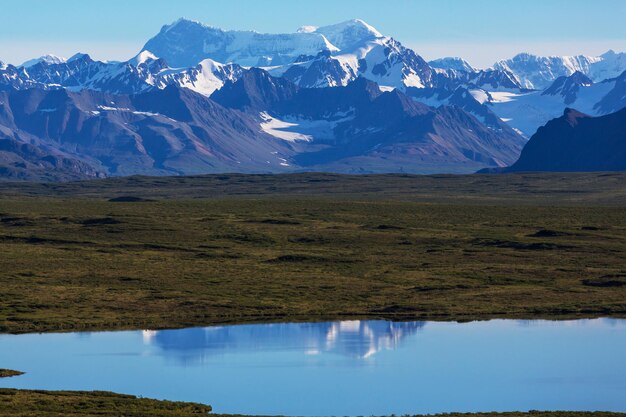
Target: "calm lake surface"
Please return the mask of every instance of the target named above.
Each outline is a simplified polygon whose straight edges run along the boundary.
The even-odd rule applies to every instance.
[[[546,409],[626,411],[626,320],[596,319],[557,322],[498,320],[471,323],[358,321],[294,324],[241,325],[162,331],[145,331],[54,334],[0,335],[0,367],[26,371],[24,376],[0,380],[0,387],[79,390],[105,390],[163,399],[192,401],[212,404],[215,413],[363,416],[392,414]]]

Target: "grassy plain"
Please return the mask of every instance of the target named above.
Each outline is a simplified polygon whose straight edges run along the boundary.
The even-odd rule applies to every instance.
[[[201,177],[163,178],[136,177],[62,184],[0,183],[0,332],[15,332],[158,328],[206,325],[214,323],[362,318],[463,320],[496,318],[566,318],[603,316],[626,317],[626,173],[598,174],[536,174],[453,176],[416,176],[400,175],[346,176],[326,174],[264,175],[217,175]]]

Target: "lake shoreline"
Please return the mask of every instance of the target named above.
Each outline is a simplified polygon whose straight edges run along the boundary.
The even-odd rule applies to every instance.
[[[240,415],[230,414],[213,414],[211,406],[197,403],[157,400],[135,396],[102,391],[57,391],[35,390],[21,390],[6,388],[0,388],[0,402],[3,406],[0,412],[0,416],[12,416],[18,413],[27,413],[32,417],[39,417],[56,416],[62,413],[74,413],[79,412],[85,416],[118,416],[120,409],[125,409],[124,415],[133,416],[156,415],[174,417],[184,417],[201,415],[209,415],[215,417],[234,417]],[[593,412],[545,411],[531,411],[529,412],[501,412],[461,413],[455,412],[442,414],[412,415],[411,417],[555,417],[625,417],[626,413],[597,411]]]
[[[375,315],[359,314],[351,315],[347,314],[311,316],[304,317],[296,316],[281,316],[271,317],[265,316],[261,318],[253,317],[230,320],[216,320],[196,322],[183,322],[177,325],[165,326],[151,326],[146,324],[130,325],[119,327],[106,326],[102,327],[56,328],[46,328],[35,331],[14,332],[0,331],[0,335],[12,335],[82,333],[134,331],[149,330],[157,331],[168,330],[180,330],[194,328],[214,327],[228,325],[296,324],[301,323],[318,323],[338,321],[372,320],[376,321],[405,322],[421,321],[426,322],[459,323],[482,322],[497,320],[548,321],[558,322],[563,321],[605,319],[626,319],[626,312],[621,311],[614,314],[599,314],[595,315],[575,314],[553,315],[494,315],[460,316],[454,317],[431,315],[420,315],[416,316],[406,315]]]

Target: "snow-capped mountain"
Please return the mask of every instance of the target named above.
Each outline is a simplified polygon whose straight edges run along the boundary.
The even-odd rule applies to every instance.
[[[419,102],[433,107],[446,106],[455,106],[460,108],[477,118],[486,126],[497,131],[509,130],[511,128],[495,114],[487,103],[492,99],[491,93],[480,88],[459,86],[452,90],[445,88],[411,88],[407,89],[406,94],[410,97]]]
[[[66,61],[59,57],[47,56],[31,61],[25,66],[0,68],[0,88],[29,88],[33,86],[44,88],[85,88],[118,93],[140,92],[173,84],[186,87],[208,96],[229,80],[236,80],[246,66],[261,66],[275,76],[282,76],[301,87],[312,88],[344,86],[361,76],[376,82],[384,89],[398,88],[404,91],[408,88],[446,88],[450,94],[459,86],[470,89],[481,88],[488,92],[519,91],[526,89],[546,88],[559,76],[568,76],[578,71],[588,76],[595,82],[602,81],[602,77],[619,75],[626,64],[626,54],[610,51],[600,57],[539,57],[523,53],[509,60],[499,62],[491,69],[477,70],[461,58],[442,58],[428,63],[414,51],[392,38],[384,35],[364,21],[357,19],[322,27],[305,26],[290,34],[262,34],[250,31],[227,31],[184,19],[180,19],[163,27],[158,34],[149,40],[137,56],[126,62],[106,62],[92,61],[88,56],[79,54]]]
[[[314,57],[309,57],[305,56],[301,57],[294,63],[288,66],[275,68],[270,70],[274,75],[283,77],[302,87],[313,88],[344,86],[358,77],[358,72],[347,63],[331,55],[330,51],[323,51]]]
[[[302,31],[290,34],[265,34],[252,31],[227,31],[205,25],[199,22],[185,19],[179,19],[171,24],[163,26],[159,33],[148,41],[142,49],[149,51],[164,59],[174,67],[191,67],[208,58],[218,62],[227,63],[236,63],[243,66],[263,66],[282,65],[292,62],[297,57],[303,55],[315,55],[322,50],[332,50],[336,48],[320,33]]]
[[[347,21],[332,25],[317,28],[310,33],[317,33],[322,35],[337,48],[338,51],[348,52],[361,48],[365,43],[385,37],[379,31],[367,23],[360,19],[353,19]]]
[[[392,38],[378,38],[367,42],[361,47],[351,52],[334,54],[327,52],[323,52],[309,60],[273,69],[272,74],[281,75],[303,87],[313,88],[339,86],[344,86],[361,76],[376,82],[384,88],[399,88],[403,90],[408,87],[428,87],[434,85],[435,77],[435,72],[421,57]]]
[[[626,53],[617,53],[612,50],[610,50],[600,56],[601,60],[592,65],[590,71],[587,75],[595,82],[597,82],[618,77],[622,72],[626,70]]]
[[[598,116],[614,112],[626,106],[626,70],[620,77],[591,84],[591,80],[579,72],[567,77],[558,78],[553,84],[543,91],[517,92],[513,91],[505,92],[490,92],[485,104],[504,121],[530,138],[539,127],[562,114],[566,107],[572,107],[592,116]]]
[[[59,64],[64,62],[67,60],[64,58],[49,54],[44,55],[38,58],[29,60],[21,64],[20,66],[26,68],[30,67],[39,63],[44,62],[48,64]]]
[[[436,59],[428,62],[430,66],[434,68],[447,70],[462,71],[470,73],[473,72],[477,72],[477,69],[471,66],[468,62],[463,59],[459,57],[445,57],[443,58]]]
[[[513,74],[520,80],[523,87],[529,89],[545,89],[556,79],[563,76],[570,76],[576,72],[580,72],[589,77],[592,81],[597,82],[616,77],[626,69],[626,53],[617,53],[609,51],[598,57],[581,55],[575,56],[553,56],[545,57],[524,53],[519,54],[510,59],[499,61],[494,65],[494,69],[506,70]]]
[[[10,64],[6,64],[0,61],[0,91],[16,89],[20,89],[31,88],[39,86],[42,88],[46,88],[46,86],[40,84],[35,81],[30,79],[24,68],[19,68]]]
[[[551,86],[544,91],[541,95],[550,95],[554,96],[558,95],[562,97],[564,104],[569,105],[577,100],[579,90],[583,87],[588,87],[592,85],[593,81],[585,75],[579,71],[576,71],[575,73],[569,76],[562,76],[556,79]]]
[[[492,70],[494,83],[480,82],[486,75],[478,76],[474,73],[472,80],[457,78],[447,84],[441,83],[442,87],[417,89],[411,87],[405,92],[414,99],[433,107],[444,105],[456,105],[478,118],[487,126],[497,129],[504,122],[529,139],[539,127],[561,114],[566,107],[571,106],[593,116],[599,116],[617,111],[626,106],[626,71],[616,78],[594,83],[585,75],[580,72],[576,72],[568,77],[564,76],[558,78],[545,90],[529,90],[517,87],[514,79],[506,77],[512,84],[495,82],[502,81],[497,75],[502,76],[505,72]],[[490,70],[485,70],[482,74],[488,74]]]
[[[384,86],[394,88],[432,86],[434,71],[421,57],[392,38],[383,35],[373,27],[362,20],[356,19],[329,26],[300,28],[297,32],[289,34],[264,34],[248,31],[225,31],[181,18],[170,25],[164,26],[158,34],[147,42],[142,51],[150,51],[174,66],[193,66],[203,59],[209,58],[219,62],[234,63],[244,66],[254,66],[269,69],[273,75],[282,75],[303,87],[345,86],[359,76],[364,76]]]
[[[114,93],[134,93],[144,91],[150,88],[153,75],[166,68],[167,64],[163,60],[153,59],[144,55],[125,63],[112,63],[96,61],[86,54],[77,54],[65,62],[50,64],[46,62],[40,62],[24,69],[25,74],[33,81],[47,86],[51,88],[65,87],[74,90],[89,89]]]
[[[167,62],[148,51],[143,51],[126,62],[108,62],[96,61],[86,54],[77,54],[70,58],[61,62],[41,60],[26,67],[16,67],[9,65],[0,68],[0,90],[9,88],[16,89],[36,88],[47,89],[67,88],[75,91],[85,89],[121,94],[130,94],[143,92],[156,88],[162,89],[169,85],[181,86],[208,96],[223,85],[227,81],[235,81],[244,69],[236,64],[223,64],[207,59],[189,68],[176,69],[170,68]]]
[[[315,29],[314,33],[321,34],[332,43],[335,48],[287,66],[272,70],[273,75],[283,75],[302,87],[314,87],[344,86],[361,76],[374,81],[384,88],[424,87],[433,85],[435,72],[422,57],[393,38],[383,35],[370,25],[359,19],[355,19],[338,24]]]
[[[163,88],[169,85],[175,85],[187,88],[206,96],[210,96],[214,91],[219,90],[227,81],[236,81],[245,70],[240,66],[236,64],[223,64],[210,59],[206,59],[191,68],[175,70],[169,69],[159,72],[156,77],[154,86],[158,88]]]
[[[466,83],[470,85],[486,89],[490,91],[512,91],[510,90],[520,91],[524,89],[520,81],[515,75],[508,71],[504,70],[499,70],[487,69],[469,73]],[[463,76],[458,79],[463,80]]]

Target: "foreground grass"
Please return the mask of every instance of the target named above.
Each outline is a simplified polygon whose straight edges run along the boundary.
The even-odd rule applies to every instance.
[[[26,390],[0,389],[0,416],[56,417],[72,415],[89,417],[94,416],[122,416],[131,417],[150,416],[177,417],[205,415],[211,411],[211,407],[199,404],[151,400],[127,395],[122,395],[105,392],[34,391]],[[457,417],[603,417],[622,417],[626,415],[621,413],[597,412],[541,412],[521,413],[513,413],[443,414],[438,416]],[[236,417],[230,414],[222,417]],[[211,414],[216,417],[223,416]]]
[[[89,417],[94,416],[118,416],[135,417],[152,416],[177,417],[196,416],[202,414],[207,415],[211,410],[210,406],[200,404],[164,401],[160,401],[104,392],[37,391],[6,389],[0,389],[0,416],[57,417],[72,415]]]
[[[47,185],[0,185],[0,331],[7,332],[181,327],[236,322],[370,318],[468,320],[499,317],[522,318],[626,317],[626,202],[622,202],[626,181],[625,174],[576,174],[572,175],[431,177],[385,176],[365,177],[347,177],[310,174],[306,176],[244,176],[171,179],[137,178],[99,182]],[[129,195],[149,202],[109,202],[109,198]],[[267,178],[274,178],[276,186],[271,190]]]

